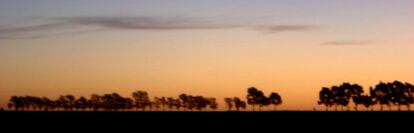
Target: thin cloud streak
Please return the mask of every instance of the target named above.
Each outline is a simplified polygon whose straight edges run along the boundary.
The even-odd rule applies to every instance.
[[[256,30],[261,31],[263,31],[267,33],[283,32],[290,31],[301,31],[308,30],[316,28],[316,26],[310,25],[275,25],[271,26],[260,26],[256,27]]]
[[[282,25],[260,26],[241,24],[224,21],[210,21],[206,19],[201,19],[177,17],[155,17],[141,16],[131,17],[109,16],[92,16],[90,17],[74,17],[52,18],[46,19],[52,22],[42,24],[17,26],[9,28],[0,28],[0,39],[20,39],[39,38],[80,31],[92,31],[109,29],[128,30],[204,30],[223,29],[242,28],[250,30],[263,31],[267,33],[283,32],[288,31],[303,31],[316,27],[311,25]]]
[[[347,41],[332,41],[320,43],[323,45],[327,45],[340,46],[355,45],[363,45],[375,43],[372,41],[356,40],[349,40]]]

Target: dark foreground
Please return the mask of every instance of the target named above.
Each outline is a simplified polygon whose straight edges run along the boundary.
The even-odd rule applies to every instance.
[[[414,123],[410,122],[414,120],[414,112],[392,111],[385,112],[373,111],[328,112],[322,111],[285,111],[263,112],[34,112],[26,111],[22,112],[4,111],[0,113],[0,120],[7,125],[3,127],[13,126],[28,127],[37,127],[35,129],[45,130],[49,127],[59,128],[67,130],[83,128],[95,130],[105,130],[110,129],[123,130],[121,129],[130,130],[130,129],[137,130],[148,129],[148,130],[191,131],[195,129],[201,131],[210,130],[208,131],[225,130],[231,131],[236,130],[247,130],[276,129],[284,128],[292,131],[309,130],[319,131],[320,130],[328,130],[324,128],[329,128],[345,130],[346,129],[351,131],[359,127],[372,129],[370,127],[411,127]]]
[[[338,119],[354,119],[356,120],[361,118],[374,120],[376,119],[399,118],[408,118],[414,121],[414,111],[268,111],[254,112],[248,111],[236,112],[222,111],[206,112],[192,111],[194,112],[186,111],[187,112],[179,111],[172,112],[164,111],[150,111],[146,112],[142,111],[120,111],[116,112],[112,111],[101,111],[97,112],[89,111],[69,111],[71,112],[63,111],[2,111],[0,114],[1,117],[5,118],[9,117],[27,119],[33,118],[58,119],[66,118],[64,119],[83,119],[87,118],[100,119],[107,119],[114,118],[118,119],[127,118],[138,118],[142,120],[178,120],[182,119],[193,120],[210,120],[208,119],[218,120],[222,119],[227,120],[250,119],[250,118],[259,119],[265,118],[268,119],[276,119],[289,121],[294,120],[329,119],[335,120]]]

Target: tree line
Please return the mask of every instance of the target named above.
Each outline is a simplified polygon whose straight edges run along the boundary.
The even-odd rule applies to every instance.
[[[78,98],[72,95],[61,95],[57,100],[52,100],[46,97],[24,96],[12,96],[8,105],[9,108],[17,111],[22,110],[38,110],[51,111],[55,110],[74,111],[83,111],[87,110],[100,111],[117,111],[140,110],[144,111],[149,109],[160,110],[164,110],[168,108],[171,111],[176,110],[178,111],[182,109],[185,110],[197,110],[201,111],[206,108],[217,109],[217,104],[215,98],[182,94],[178,98],[168,97],[156,97],[151,101],[147,92],[145,91],[137,91],[132,93],[132,98],[124,97],[116,93],[106,94],[100,95],[92,94],[89,99],[82,96]]]
[[[247,93],[248,93],[246,98],[247,100],[247,104],[251,105],[254,112],[255,110],[255,106],[259,106],[259,110],[263,107],[265,106],[274,105],[274,110],[276,110],[276,106],[278,106],[282,104],[282,98],[278,93],[274,92],[271,93],[268,97],[264,95],[264,93],[260,90],[254,87],[250,87],[249,89],[248,87]],[[228,110],[232,110],[233,106],[238,112],[241,109],[246,109],[246,102],[237,97],[232,97],[234,98],[224,98],[225,102],[227,106]]]
[[[62,95],[55,99],[51,99],[47,97],[27,96],[12,96],[9,101],[8,108],[17,111],[26,111],[30,110],[37,111],[90,111],[146,111],[150,110],[155,111],[204,111],[209,110],[213,111],[218,108],[218,104],[215,98],[212,97],[196,96],[185,94],[181,94],[177,97],[155,97],[151,100],[149,94],[145,91],[136,91],[131,94],[131,97],[123,97],[117,93],[103,94],[104,95],[93,94],[88,98],[81,96],[77,98],[73,95]],[[274,105],[281,105],[281,98],[278,94],[274,92],[268,97],[264,96],[262,91],[261,91],[256,88],[253,87],[249,88],[247,97],[248,101],[247,103],[253,106],[257,105],[261,106]],[[237,97],[232,98],[224,98],[230,112],[234,104],[237,111],[246,108],[246,103]]]
[[[351,103],[351,99],[354,104],[354,109],[358,111],[358,106],[362,105],[368,110],[370,107],[372,111],[375,105],[380,105],[380,111],[383,111],[384,106],[388,107],[389,110],[392,110],[392,106],[397,106],[399,111],[401,110],[401,106],[406,106],[407,109],[410,110],[410,105],[414,104],[414,86],[409,83],[405,83],[398,81],[384,83],[383,81],[374,86],[376,87],[370,87],[368,93],[364,93],[363,87],[357,84],[344,83],[338,86],[327,87],[323,87],[319,94],[319,99],[318,104],[326,106],[326,110],[333,106],[336,111],[338,106],[342,108],[347,107],[347,110],[349,110],[349,106]]]
[[[103,95],[93,94],[88,98],[82,96],[77,98],[72,95],[62,95],[56,99],[51,99],[47,97],[25,96],[12,96],[9,101],[8,106],[9,108],[17,111],[26,110],[53,111],[53,110],[76,111],[84,111],[88,110],[93,111],[146,111],[150,110],[155,111],[215,111],[219,106],[215,97],[194,96],[187,94],[181,94],[176,97],[156,97],[150,98],[149,94],[145,91],[136,91],[131,94],[131,97],[124,97],[116,93],[104,94]],[[414,86],[409,83],[405,83],[398,81],[392,82],[381,82],[373,87],[370,87],[368,92],[365,92],[362,86],[358,84],[353,84],[345,82],[341,84],[330,87],[323,87],[319,92],[319,99],[317,103],[326,107],[327,112],[332,107],[336,112],[339,106],[342,111],[345,107],[349,112],[352,102],[354,105],[354,110],[358,110],[358,107],[362,106],[369,110],[373,110],[375,105],[379,106],[381,112],[386,106],[390,110],[395,106],[400,110],[403,105],[409,110],[414,101]],[[265,95],[264,92],[254,87],[247,88],[247,94],[244,100],[238,97],[226,97],[223,99],[228,111],[238,111],[245,110],[249,104],[254,112],[257,108],[260,112],[263,107],[273,106],[275,111],[277,106],[282,105],[282,98],[277,92],[272,92],[268,95]]]

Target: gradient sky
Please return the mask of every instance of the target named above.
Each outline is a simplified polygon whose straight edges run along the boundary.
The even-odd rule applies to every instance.
[[[147,90],[151,96],[177,96],[183,92],[190,94],[216,97],[223,108],[223,97],[237,96],[245,98],[247,87],[255,86],[269,95],[272,90],[282,95],[284,103],[280,108],[294,110],[320,108],[317,104],[319,90],[324,86],[338,85],[345,81],[363,85],[365,89],[382,81],[399,80],[414,83],[414,51],[414,0],[254,0],[127,0],[0,0],[0,107],[5,107],[11,95],[25,95],[46,96],[54,98],[62,94],[73,94],[77,96],[88,96],[93,93],[99,94],[116,92],[129,97],[134,90]]]

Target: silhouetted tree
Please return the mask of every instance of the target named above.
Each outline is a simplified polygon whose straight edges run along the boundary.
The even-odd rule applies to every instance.
[[[240,98],[236,97],[232,98],[224,98],[224,100],[227,106],[229,111],[231,111],[232,108],[235,107],[236,111],[240,111],[240,109],[245,109],[246,107],[246,102],[241,100]]]
[[[328,107],[330,107],[334,105],[335,101],[334,102],[335,97],[333,93],[329,88],[325,87],[323,87],[319,94],[319,99],[318,104],[321,105],[325,105],[326,109],[326,111],[328,111]]]
[[[247,100],[248,104],[252,105],[253,110],[254,112],[255,106],[255,105],[259,105],[259,109],[260,111],[260,107],[267,104],[267,99],[264,95],[263,92],[254,87],[250,87],[249,89],[248,87],[248,91]]]
[[[365,106],[363,107],[366,107],[367,111],[369,107],[374,105],[375,104],[372,99],[373,98],[367,95],[364,95],[359,97],[361,97],[363,103],[361,103]]]
[[[133,100],[130,98],[124,98],[123,101],[124,105],[123,103],[123,108],[126,110],[131,110],[133,107]]]
[[[264,94],[262,91],[258,91],[258,97],[255,97],[258,99],[256,99],[259,104],[259,111],[261,111],[261,108],[264,106],[268,106],[270,104],[269,100]]]
[[[387,83],[381,82],[374,87],[370,87],[369,91],[369,95],[363,95],[363,89],[360,85],[356,84],[343,83],[342,85],[338,86],[333,86],[331,89],[327,88],[323,88],[320,93],[320,99],[319,104],[323,104],[328,107],[332,105],[333,100],[333,105],[338,106],[336,105],[344,106],[348,105],[350,97],[355,104],[355,110],[357,110],[359,105],[363,105],[367,108],[371,107],[372,111],[375,104],[380,104],[380,110],[382,111],[385,104],[391,111],[393,106],[393,105],[397,106],[399,111],[401,110],[401,106],[407,106],[407,109],[410,110],[410,105],[414,103],[414,86],[408,83],[403,83],[399,81],[395,81],[393,82],[389,82]]]
[[[186,109],[192,110],[195,109],[199,111],[201,111],[206,108],[211,108],[209,109],[215,110],[218,106],[218,105],[215,98],[211,98],[200,96],[195,96],[184,94],[180,94],[179,97],[179,99],[175,99],[176,107],[178,108],[182,107]]]
[[[160,99],[160,103],[161,105],[162,111],[165,111],[165,106],[167,105],[167,101],[165,97],[161,97]]]
[[[200,96],[195,96],[193,100],[192,101],[194,102],[195,106],[196,109],[200,111],[202,111],[202,109],[207,107],[208,106],[208,102],[204,97]]]
[[[254,112],[254,107],[255,105],[259,105],[259,109],[260,111],[261,107],[270,105],[271,104],[275,105],[276,106],[281,104],[282,102],[281,96],[279,94],[275,93],[272,93],[270,96],[272,97],[266,97],[263,92],[254,87],[250,87],[249,89],[248,87],[247,103],[252,105],[253,106],[253,110]]]
[[[81,96],[80,98],[75,101],[75,105],[74,105],[77,110],[80,110],[85,111],[86,108],[90,107],[89,102],[85,97]]]
[[[103,107],[103,101],[102,97],[96,94],[92,94],[90,99],[89,102],[91,105],[91,106],[94,111],[98,111],[99,109]]]
[[[171,97],[168,97],[166,102],[167,106],[169,109],[170,110],[172,110],[175,106],[175,99]]]
[[[407,106],[407,109],[410,110],[410,105],[414,103],[414,89],[413,85],[412,85],[409,83],[402,83],[398,81],[397,81],[393,83],[399,86],[401,90],[398,94],[399,97],[398,102],[398,106],[404,105]],[[400,111],[400,106],[399,109]],[[401,85],[398,85],[399,84]]]
[[[345,97],[347,101],[347,103],[349,103],[350,99],[353,97],[358,97],[362,95],[364,93],[363,88],[363,87],[357,84],[344,83],[340,86],[345,92],[346,97],[345,95]],[[346,104],[348,110],[349,112],[349,106],[348,106],[349,104]],[[357,106],[356,104],[355,106]]]
[[[66,98],[68,102],[67,104],[69,105],[66,105],[68,109],[69,107],[69,110],[72,110],[74,108],[74,104],[76,99],[75,96],[71,95],[66,95]]]
[[[50,109],[50,110],[54,110],[57,106],[55,101],[48,99],[50,98],[44,97],[43,96],[42,100],[45,105],[44,110],[47,111]]]
[[[186,107],[187,109],[189,105],[188,96],[185,94],[181,94],[180,93],[179,98],[181,101],[181,105],[184,109],[185,111]]]
[[[66,95],[64,96],[60,96],[58,100],[56,101],[58,106],[59,107],[65,109],[67,111],[69,111],[73,109],[74,107],[75,97],[72,95]]]
[[[390,91],[389,96],[389,100],[392,104],[397,106],[399,112],[401,109],[401,105],[405,106],[409,109],[410,104],[413,104],[414,101],[413,96],[413,92],[412,85],[411,85],[408,83],[403,83],[399,81],[395,81],[391,83],[387,83],[387,86]]]
[[[9,101],[8,106],[10,109],[14,108],[17,112],[19,109],[23,110],[25,105],[25,103],[23,97],[16,96],[12,96],[10,100],[9,99],[10,103]]]
[[[383,108],[383,105],[387,105],[389,108],[391,101],[391,95],[392,91],[391,90],[388,86],[388,85],[382,82],[381,82],[377,85],[376,85],[371,96],[373,97],[375,101],[377,101],[380,105],[380,109],[382,112]]]
[[[188,99],[187,104],[187,109],[190,109],[188,110],[193,111],[193,109],[197,108],[196,107],[196,102],[198,101],[196,101],[194,96],[190,95],[187,95],[187,101]]]
[[[174,106],[176,110],[180,110],[181,106],[182,108],[181,104],[182,106],[180,99],[176,98],[178,99],[173,99],[173,106]]]
[[[337,106],[341,106],[341,108],[346,107],[344,106],[348,106],[349,102],[348,96],[347,96],[345,88],[336,86],[333,86],[331,89],[334,95],[334,99],[335,109],[336,111]]]
[[[105,110],[108,111],[112,110],[117,111],[121,109],[125,109],[127,105],[124,98],[118,94],[116,93],[112,93],[110,94],[104,94],[101,99],[102,99],[102,105]]]
[[[369,97],[370,97],[372,101],[371,110],[372,112],[374,110],[374,106],[379,103],[378,97],[373,87],[370,87],[369,91],[370,93],[369,92]]]
[[[239,108],[245,109],[246,107],[246,102],[241,100],[240,98],[236,97],[233,98],[233,99],[236,110],[238,111],[241,109]]]
[[[154,99],[152,103],[152,106],[157,110],[159,110],[161,107],[161,98],[157,97],[154,97]],[[162,110],[164,110],[163,107]]]
[[[210,108],[211,109],[214,111],[215,110],[218,108],[218,105],[215,98],[206,98],[206,99],[208,103],[208,105]]]
[[[231,110],[233,106],[233,98],[224,98],[224,100],[227,106],[229,111],[231,111]],[[236,108],[237,110],[237,107]]]
[[[353,99],[354,102],[356,106],[355,105],[355,110],[358,110],[358,105],[362,105],[368,109],[369,107],[374,105],[374,103],[372,99],[373,98],[367,95],[361,95],[359,96],[354,96]]]
[[[413,85],[409,83],[405,83],[404,96],[406,96],[406,103],[407,103],[406,105],[408,110],[410,111],[410,105],[413,104],[414,104],[414,87]]]
[[[276,106],[280,105],[281,103],[282,105],[282,99],[280,95],[278,93],[272,92],[269,97],[269,101],[271,105],[272,103],[274,106],[274,110],[276,110]]]
[[[135,101],[135,106],[138,110],[140,107],[143,111],[144,110],[151,105],[151,103],[147,92],[143,91],[137,91],[133,93],[132,92],[132,96]]]

